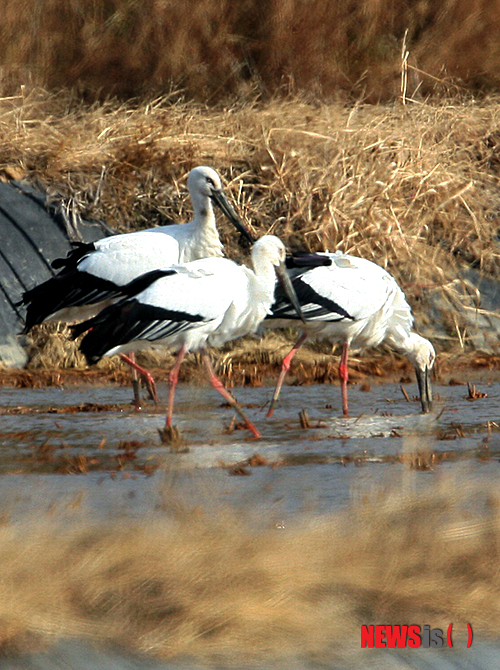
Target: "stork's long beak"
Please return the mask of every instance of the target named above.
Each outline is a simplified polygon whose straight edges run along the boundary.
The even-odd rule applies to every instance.
[[[415,367],[417,381],[419,389],[422,408],[422,413],[428,413],[432,411],[432,404],[433,404],[431,383],[430,378],[430,371],[427,365],[423,368]]]
[[[214,202],[229,219],[241,235],[243,235],[248,242],[253,245],[256,239],[250,232],[247,227],[243,224],[222,190],[213,190],[211,197]],[[284,261],[276,269],[277,276],[282,285],[284,290],[295,309],[300,319],[305,323],[305,319],[302,312],[300,304],[286,269]]]
[[[222,190],[213,190],[211,197],[214,202],[229,219],[241,235],[243,235],[250,244],[253,244],[256,240],[245,225],[243,224]]]
[[[301,309],[301,306],[286,268],[284,260],[280,265],[274,267],[279,280],[288,298],[292,304],[303,323],[305,323],[305,319]]]

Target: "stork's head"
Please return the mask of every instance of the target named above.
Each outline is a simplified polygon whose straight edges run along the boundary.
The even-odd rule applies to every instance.
[[[246,240],[252,244],[254,242],[254,238],[247,228],[241,221],[223,191],[221,179],[215,170],[207,166],[199,166],[191,170],[189,174],[187,183],[195,211],[196,215],[204,214],[207,210],[207,199],[215,203],[228,218],[236,229],[244,236]]]
[[[217,172],[213,169],[207,166],[198,166],[191,170],[188,176],[187,184],[191,195],[198,194],[211,198],[214,191],[222,191],[222,182]]]
[[[436,356],[435,350],[430,341],[422,337],[416,333],[412,332],[409,337],[410,341],[410,349],[408,356],[415,368],[420,395],[423,413],[429,413],[432,409],[432,391],[430,378],[430,374],[434,364]]]
[[[252,258],[263,258],[272,263],[275,267],[279,267],[285,260],[286,256],[286,250],[282,241],[277,237],[273,235],[264,235],[257,240],[254,245],[252,251]]]
[[[278,278],[288,298],[295,309],[300,319],[305,322],[301,307],[285,265],[286,251],[284,244],[279,238],[273,235],[265,235],[258,239],[255,243],[252,249],[252,260],[255,268],[263,261],[271,263],[274,267]]]

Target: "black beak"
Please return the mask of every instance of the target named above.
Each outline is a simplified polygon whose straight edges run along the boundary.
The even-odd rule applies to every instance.
[[[241,221],[222,190],[213,190],[211,197],[214,202],[229,219],[235,227],[251,246],[257,240]],[[305,323],[305,319],[302,312],[300,304],[286,269],[285,262],[276,267],[276,273],[281,284],[290,301],[294,307],[300,319]]]
[[[433,404],[431,383],[430,378],[430,370],[426,365],[423,369],[415,367],[417,381],[419,389],[422,408],[422,413],[428,413],[432,411],[432,404]]]
[[[228,218],[242,236],[252,245],[256,240],[244,224],[243,224],[225,195],[222,190],[213,190],[211,197],[214,202]]]
[[[300,319],[305,323],[305,319],[301,309],[300,303],[297,296],[291,280],[288,274],[285,263],[283,261],[279,266],[275,266],[275,270],[279,280],[288,298],[292,304]]]

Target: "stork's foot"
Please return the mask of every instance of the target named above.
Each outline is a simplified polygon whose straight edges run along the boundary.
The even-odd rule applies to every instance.
[[[254,424],[247,419],[246,420],[245,427],[251,432],[254,438],[260,438],[261,434],[258,430],[254,425]]]
[[[180,431],[178,427],[173,425],[167,425],[162,429],[158,429],[158,433],[159,433],[162,444],[170,445],[172,451],[184,453],[189,451],[186,441],[182,437]]]
[[[276,400],[273,398],[271,402],[270,406],[266,414],[266,418],[272,418],[273,416],[274,411],[276,403]]]

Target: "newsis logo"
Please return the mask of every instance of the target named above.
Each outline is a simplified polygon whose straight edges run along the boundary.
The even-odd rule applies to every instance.
[[[361,625],[361,648],[434,648],[453,647],[452,634],[453,624],[449,624],[445,635],[442,629],[436,628],[431,629],[429,625],[419,626],[421,625]],[[467,648],[470,648],[473,640],[473,633],[471,624],[467,624],[468,635]]]

